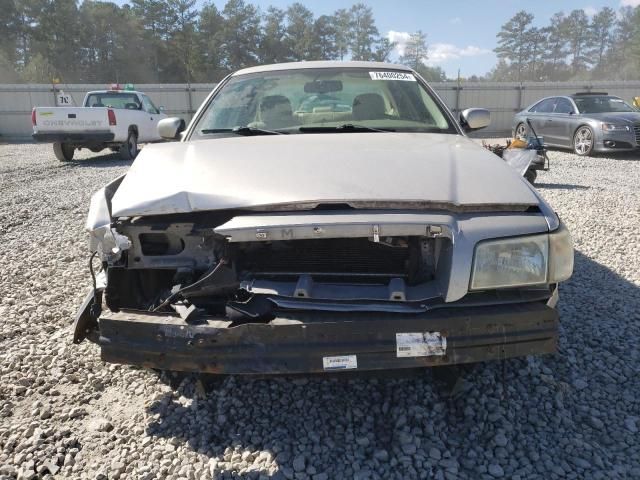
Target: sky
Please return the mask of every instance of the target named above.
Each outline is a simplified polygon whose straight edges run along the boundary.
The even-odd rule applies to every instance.
[[[574,9],[584,9],[588,15],[592,15],[606,5],[617,10],[624,5],[640,6],[640,0],[499,0],[438,0],[360,0],[373,9],[377,27],[380,33],[399,43],[392,59],[402,54],[404,44],[410,33],[420,30],[427,34],[429,57],[428,64],[442,67],[450,78],[456,78],[459,69],[462,77],[485,74],[496,64],[496,58],[493,50],[496,46],[496,35],[502,26],[518,11],[525,10],[535,15],[534,25],[545,26],[553,14],[559,11],[569,12]],[[340,8],[347,8],[359,1],[329,0],[299,0],[317,16],[331,13]],[[296,0],[245,0],[265,11],[270,4],[284,9]],[[221,11],[226,0],[212,0]],[[198,0],[199,7],[204,4],[206,0]]]

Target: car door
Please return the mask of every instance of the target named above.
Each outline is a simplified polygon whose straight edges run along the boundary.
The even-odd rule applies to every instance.
[[[536,104],[528,111],[527,118],[538,136],[542,136],[543,134],[546,122],[549,116],[552,112],[556,101],[555,97],[551,97],[542,100]]]
[[[543,128],[545,139],[545,143],[561,146],[571,146],[571,141],[572,131],[571,127],[576,111],[575,107],[569,99],[558,96],[553,113],[549,114],[547,119]]]
[[[157,125],[162,116],[161,112],[159,110],[148,97],[142,93],[140,96],[142,101],[143,109],[145,116],[143,119],[145,135],[144,141],[154,141],[160,138],[157,132]]]

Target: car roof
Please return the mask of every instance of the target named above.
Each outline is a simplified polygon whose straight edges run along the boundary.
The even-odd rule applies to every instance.
[[[401,70],[411,72],[411,68],[404,65],[382,62],[360,61],[309,61],[305,62],[295,62],[264,65],[246,68],[235,72],[232,76],[242,75],[252,73],[266,72],[284,70],[331,68],[358,68],[381,69],[388,69]]]

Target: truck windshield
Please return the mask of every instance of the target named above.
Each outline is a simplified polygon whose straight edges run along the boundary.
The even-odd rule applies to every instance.
[[[586,96],[582,97],[573,97],[579,112],[582,114],[609,113],[614,112],[633,112],[638,111],[618,97],[608,96]]]
[[[141,110],[141,104],[136,94],[132,93],[114,92],[102,92],[100,93],[91,93],[87,98],[85,106],[90,107],[107,107],[117,109],[124,109]]]
[[[251,129],[255,132],[316,133],[327,131],[355,132],[364,131],[396,131],[457,133],[448,117],[430,93],[411,72],[404,71],[355,68],[324,68],[285,70],[248,74],[232,77],[213,98],[196,125],[193,134],[196,138]]]

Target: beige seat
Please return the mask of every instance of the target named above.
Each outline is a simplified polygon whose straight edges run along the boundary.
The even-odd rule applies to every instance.
[[[356,96],[353,101],[352,110],[353,120],[367,120],[382,119],[386,117],[386,112],[384,100],[380,94],[374,93],[367,93]]]
[[[273,128],[273,129],[290,127],[296,124],[293,115],[291,103],[287,97],[280,95],[265,96],[260,103],[260,119],[266,128]]]

